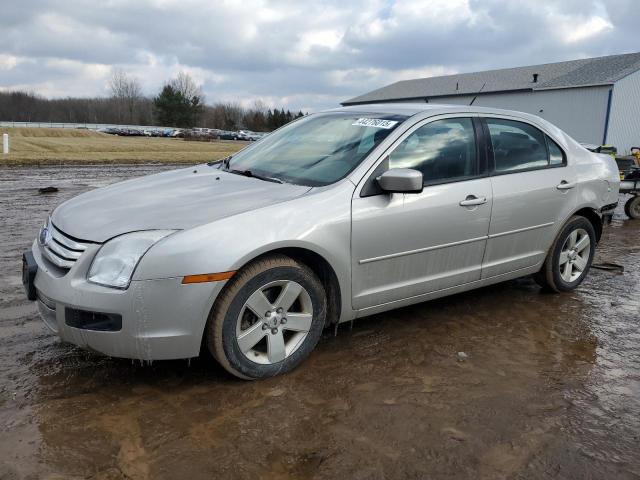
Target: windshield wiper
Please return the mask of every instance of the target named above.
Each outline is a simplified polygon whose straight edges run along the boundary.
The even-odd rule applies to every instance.
[[[227,157],[220,159],[207,162],[208,167],[209,166],[218,166],[218,170],[219,169],[223,168],[228,169],[229,162],[231,159],[232,155],[227,156]]]
[[[284,183],[281,179],[274,177],[265,176],[254,173],[250,170],[240,170],[232,169],[227,171],[231,173],[248,177],[276,183],[282,184]]]
[[[250,170],[246,170],[230,169],[230,161],[234,155],[230,155],[214,163],[221,163],[219,168],[231,173],[248,177],[276,183],[282,184],[285,182],[279,178],[266,176],[254,173]]]
[[[222,159],[215,160],[208,162],[207,163],[208,166],[214,166],[218,165],[218,169],[223,169],[228,170],[230,159],[231,161],[232,155],[230,155]]]

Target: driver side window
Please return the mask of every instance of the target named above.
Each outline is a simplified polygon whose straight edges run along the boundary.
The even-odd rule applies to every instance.
[[[389,168],[408,168],[417,170],[422,172],[425,186],[434,184],[450,182],[472,177],[478,174],[477,158],[474,128],[471,118],[454,118],[434,121],[419,128],[407,137],[389,156]]]

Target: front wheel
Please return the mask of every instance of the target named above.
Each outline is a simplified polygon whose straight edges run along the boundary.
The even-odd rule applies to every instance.
[[[311,269],[284,255],[273,255],[256,261],[246,266],[233,277],[218,298],[210,315],[206,335],[208,348],[221,365],[229,372],[243,379],[256,379],[269,377],[292,370],[308,356],[320,339],[326,316],[326,295],[321,282]]]
[[[574,216],[567,222],[554,242],[540,271],[534,277],[537,283],[543,287],[556,292],[570,291],[578,287],[589,271],[595,252],[596,241],[594,228],[590,221],[580,216]]]

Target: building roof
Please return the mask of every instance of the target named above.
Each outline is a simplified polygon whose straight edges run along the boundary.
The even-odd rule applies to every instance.
[[[640,70],[640,52],[628,54],[616,55],[529,66],[417,79],[400,81],[343,102],[343,105],[409,99],[420,99],[443,96],[467,95],[479,93],[501,92],[527,90],[557,89],[601,85],[609,85],[634,72]],[[534,83],[534,74],[538,75]]]

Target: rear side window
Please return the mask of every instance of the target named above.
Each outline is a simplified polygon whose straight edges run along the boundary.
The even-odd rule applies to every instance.
[[[489,130],[494,156],[495,172],[510,172],[545,167],[549,165],[549,159],[545,136],[540,130],[526,123],[508,120],[487,118],[486,120]]]
[[[473,123],[470,118],[453,118],[431,122],[419,128],[402,141],[398,146],[389,156],[389,168],[408,168],[418,170],[422,172],[425,185],[455,181],[477,175],[476,147]]]
[[[550,137],[546,136],[549,153],[549,162],[551,166],[558,165],[563,165],[565,162],[565,158],[564,154],[562,150]]]

